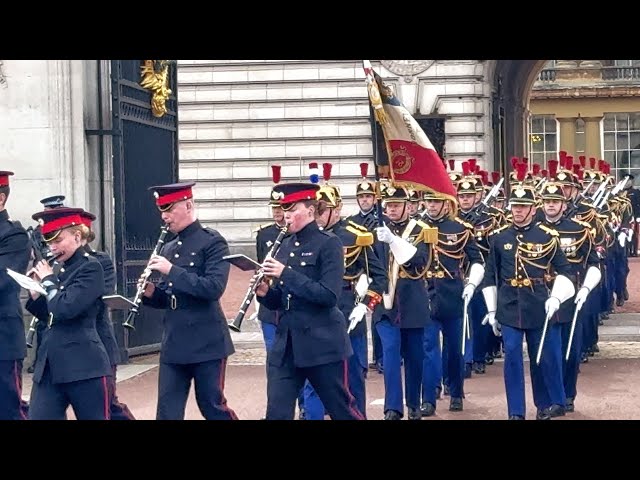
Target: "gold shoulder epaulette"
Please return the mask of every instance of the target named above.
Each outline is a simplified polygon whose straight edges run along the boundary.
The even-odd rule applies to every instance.
[[[416,223],[419,227],[423,229],[427,228],[431,228],[430,226],[421,220],[416,220]]]
[[[510,225],[504,225],[502,226],[492,230],[488,235],[489,236],[491,236],[501,232],[508,228],[509,228]]]
[[[365,230],[365,231],[360,230],[350,225],[348,225],[345,229],[356,236],[355,242],[355,246],[369,246],[373,245],[374,241],[374,237],[372,233]]]
[[[456,216],[454,219],[454,220],[462,225],[466,228],[473,229],[473,225],[461,219],[461,218]]]
[[[272,223],[265,224],[260,226],[253,231],[255,233],[259,232],[259,231],[268,227],[272,225],[274,225],[275,222],[270,222]]]
[[[359,224],[358,224],[351,220],[348,220],[348,226],[350,226],[359,230],[366,232],[368,231],[367,228]]]
[[[542,224],[538,224],[538,227],[545,232],[552,236],[558,237],[559,235],[560,234],[556,230]]]

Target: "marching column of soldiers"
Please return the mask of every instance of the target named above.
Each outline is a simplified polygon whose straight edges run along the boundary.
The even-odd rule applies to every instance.
[[[297,404],[300,419],[371,419],[367,412],[367,377],[376,372],[384,377],[384,420],[418,420],[436,415],[438,400],[448,396],[450,412],[464,411],[465,380],[502,363],[508,419],[527,419],[524,366],[526,348],[536,419],[550,419],[578,410],[580,365],[598,352],[598,327],[627,299],[628,256],[637,256],[638,198],[630,173],[616,181],[606,161],[560,153],[559,159],[548,159],[546,169],[514,156],[508,175],[481,170],[475,159],[446,165],[457,198],[384,179],[371,181],[366,163],[361,164],[361,180],[354,189],[359,211],[344,217],[341,190],[331,182],[331,164],[311,164],[309,182],[280,182],[280,166],[274,165],[270,200],[274,222],[257,229],[257,264],[252,284],[267,354],[265,419],[294,419]],[[106,253],[91,249],[93,214],[82,208],[64,206],[63,194],[42,199],[43,210],[32,215],[38,226],[26,228],[8,216],[11,172],[0,172],[0,279],[2,323],[0,330],[0,419],[66,419],[69,406],[77,419],[135,419],[115,393],[118,350],[104,296],[115,293],[113,262]],[[143,306],[166,310],[160,356],[156,419],[183,419],[192,382],[199,410],[205,419],[239,419],[224,395],[227,358],[236,351],[220,301],[230,276],[229,247],[221,233],[201,225],[195,211],[192,182],[150,187],[164,227],[174,237],[151,257],[138,286]],[[25,309],[34,316],[25,339],[20,286],[11,271],[36,280],[41,288],[29,291]],[[30,402],[23,401],[22,370],[28,347],[36,346]],[[157,283],[147,280],[153,270],[162,275]]]

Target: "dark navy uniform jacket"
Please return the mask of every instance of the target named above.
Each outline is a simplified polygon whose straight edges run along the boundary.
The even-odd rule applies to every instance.
[[[562,217],[555,223],[545,219],[544,225],[558,232],[559,236],[560,247],[568,260],[571,274],[568,276],[575,286],[577,292],[583,283],[587,269],[592,266],[599,267],[599,260],[593,242],[595,231],[588,223],[575,219],[570,219]],[[562,303],[559,310],[554,319],[560,323],[568,323],[572,321],[575,308],[575,296]],[[554,277],[554,272],[551,272],[551,277]],[[553,283],[547,282],[550,287]]]
[[[160,358],[160,362],[180,364],[198,363],[226,358],[235,352],[227,321],[220,304],[220,300],[227,286],[230,263],[221,259],[229,253],[228,243],[217,231],[205,228],[196,220],[177,235],[171,242],[167,243],[161,254],[173,264],[172,268],[157,286],[151,298],[143,297],[143,304],[153,307],[166,310]]]
[[[559,244],[558,233],[543,225],[531,223],[524,227],[513,225],[496,230],[489,236],[491,249],[487,261],[484,279],[482,288],[489,286],[497,286],[497,303],[496,320],[501,324],[522,329],[535,329],[543,327],[545,318],[545,305],[550,293],[546,283],[545,276],[552,267],[556,273],[569,277],[571,273],[571,268]]]
[[[275,222],[261,227],[258,231],[256,239],[257,262],[262,263],[268,253],[272,248],[274,243],[282,229]],[[276,312],[272,311],[265,307],[261,306],[258,317],[260,321],[273,324],[277,324]]]
[[[392,308],[388,311],[385,307],[377,309],[373,316],[374,322],[386,319],[400,328],[423,328],[430,322],[430,309],[426,283],[423,278],[428,264],[430,246],[425,241],[424,224],[413,222],[415,224],[406,240],[415,245],[418,252],[406,263],[399,266],[398,276]],[[388,243],[380,242],[381,249],[383,253],[382,260],[387,269],[389,282],[391,282],[391,254]],[[406,220],[398,223],[389,221],[387,225],[394,235],[402,236],[410,221]]]
[[[25,274],[29,263],[31,250],[28,236],[24,228],[17,222],[10,221],[7,210],[2,210],[0,214],[0,361],[8,361],[26,358],[26,345],[22,306],[20,300],[21,287],[9,276],[6,270],[8,268],[21,274]]]
[[[374,208],[364,215],[361,211],[345,219],[347,222],[352,221],[357,224],[362,226],[373,233],[374,237],[374,243],[373,248],[378,258],[382,259],[385,255],[383,243],[378,240],[375,230],[379,225],[376,204]],[[383,214],[382,218],[384,224],[389,224],[390,220]]]
[[[286,236],[275,258],[286,266],[279,279],[275,279],[272,286],[264,297],[257,297],[260,304],[278,312],[278,323],[272,349],[268,355],[268,363],[282,367],[288,342],[291,342],[294,365],[301,368],[315,366],[344,360],[351,356],[353,352],[347,332],[346,319],[338,307],[345,272],[343,248],[341,241],[336,235],[320,230],[317,224],[314,220],[298,232]]]
[[[464,263],[472,264],[476,263],[484,265],[484,259],[477,245],[473,232],[473,226],[457,217],[453,220],[445,216],[435,220],[425,215],[424,222],[433,227],[438,228],[438,243],[430,251],[429,263],[425,276],[427,282],[432,316],[442,321],[459,319],[463,318],[463,304],[462,294],[464,287]]]
[[[381,295],[387,290],[387,278],[385,268],[373,249],[373,232],[368,232],[364,226],[358,225],[354,222],[343,219],[326,230],[333,233],[339,237],[342,243],[345,254],[345,271],[341,293],[338,301],[338,305],[349,325],[348,318],[356,304],[356,295],[355,286],[361,274],[366,273],[372,280],[367,292],[360,301],[366,305],[371,305],[373,313],[379,308],[385,308],[379,303],[375,304],[375,298],[381,303]],[[364,318],[349,334],[356,336],[366,335],[367,330]],[[371,239],[371,245],[358,245],[364,243],[363,238]]]
[[[101,308],[104,289],[104,277],[101,264],[80,247],[67,261],[62,263],[59,274],[52,274],[42,280],[43,286],[52,281],[53,285],[44,287],[50,294],[58,290],[50,300],[41,294],[35,301],[30,297],[26,305],[27,310],[40,319],[46,319],[49,326],[44,335],[39,349],[33,377],[35,382],[40,382],[46,365],[48,362],[53,383],[66,383],[110,375],[112,371],[107,352],[96,330],[96,320]]]
[[[96,327],[99,335],[107,351],[111,365],[117,365],[120,361],[120,352],[115,337],[114,329],[105,304],[101,301],[101,306],[96,323]],[[116,289],[116,280],[114,263],[108,254],[105,252],[96,251],[87,245],[84,250],[98,260],[102,267],[104,275],[105,287],[103,295],[110,295],[115,293]]]

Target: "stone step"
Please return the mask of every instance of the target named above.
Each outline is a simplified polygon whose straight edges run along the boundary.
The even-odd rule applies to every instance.
[[[324,119],[320,118],[300,120],[296,122],[276,121],[261,121],[229,122],[221,124],[206,123],[186,124],[180,127],[179,132],[180,143],[191,141],[250,141],[254,140],[263,141],[286,139],[315,139],[332,138],[339,139],[343,137],[350,138],[371,138],[371,127],[368,118],[358,119]],[[349,110],[355,112],[355,105]]]

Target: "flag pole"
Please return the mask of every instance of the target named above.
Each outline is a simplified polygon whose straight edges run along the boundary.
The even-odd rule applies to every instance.
[[[377,212],[378,226],[382,227],[384,225],[383,220],[383,214],[382,199],[380,187],[380,178],[378,166],[379,165],[378,148],[378,131],[375,118],[374,109],[369,101],[370,123],[372,132],[373,150],[373,156],[376,191],[376,208]]]

